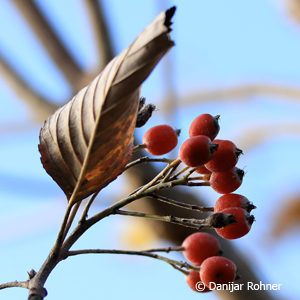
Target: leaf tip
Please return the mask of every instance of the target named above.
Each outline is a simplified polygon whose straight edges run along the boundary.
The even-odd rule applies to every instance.
[[[176,6],[174,6],[172,7],[167,10],[166,9],[165,16],[166,16],[165,19],[164,25],[168,28],[168,32],[172,31],[171,25],[173,24],[171,20],[174,15],[176,10]]]

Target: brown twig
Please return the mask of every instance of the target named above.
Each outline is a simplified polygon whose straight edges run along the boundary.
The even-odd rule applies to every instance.
[[[140,157],[140,158],[129,163],[125,166],[125,170],[129,169],[129,168],[141,163],[148,162],[159,162],[170,163],[174,161],[174,159],[160,158],[152,158],[145,156],[144,157]]]
[[[149,257],[163,261],[171,265],[174,265],[179,267],[182,268],[199,271],[199,267],[195,267],[191,265],[186,262],[179,261],[162,256],[151,252],[145,251],[120,250],[106,249],[86,249],[82,250],[78,250],[68,251],[66,255],[66,257],[67,257],[84,254],[118,254],[133,255]]]
[[[77,202],[72,208],[72,210],[69,216],[66,224],[65,227],[63,235],[62,240],[64,240],[68,233],[70,228],[71,227],[75,217],[81,204],[81,201]]]
[[[163,216],[143,213],[137,212],[127,211],[116,209],[112,214],[124,215],[125,216],[131,216],[145,218],[160,221],[166,222],[179,225],[186,227],[197,229],[197,230],[211,228],[217,228],[224,227],[230,224],[236,223],[234,218],[229,214],[216,213],[206,218],[197,219],[193,218],[182,218],[171,215]]]
[[[15,287],[19,287],[28,289],[29,287],[29,281],[12,281],[14,282],[9,282],[1,284],[0,285],[0,290],[2,289]]]
[[[173,178],[178,178],[178,176],[182,174],[188,170],[189,169],[191,168],[188,166],[186,166],[173,176]]]
[[[186,209],[191,210],[202,212],[212,212],[214,211],[214,207],[207,207],[201,206],[185,203],[178,201],[153,193],[154,194],[149,195],[149,197],[151,197],[165,203]]]
[[[61,246],[65,237],[66,229],[73,206],[69,201],[66,211],[65,212],[65,213],[59,232],[52,251],[55,255],[56,256],[58,256],[61,248]]]
[[[146,148],[146,145],[145,144],[142,144],[134,146],[133,151],[134,152],[141,150]]]
[[[96,192],[95,192],[89,200],[85,207],[81,217],[79,221],[79,223],[84,222],[87,216],[88,216],[88,212],[91,206],[95,199],[98,195],[100,191]]]

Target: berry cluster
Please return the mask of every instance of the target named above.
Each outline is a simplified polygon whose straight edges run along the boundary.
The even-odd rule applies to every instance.
[[[206,292],[210,291],[209,287],[211,282],[218,284],[224,284],[235,281],[237,268],[235,264],[230,260],[224,257],[220,256],[221,252],[219,241],[213,236],[207,233],[197,232],[187,237],[182,244],[184,257],[188,260],[195,266],[200,266],[200,272],[192,270],[186,276],[186,281],[190,288],[198,292]],[[201,282],[207,287],[204,289],[198,289],[199,282]]]
[[[218,122],[219,116],[214,117],[208,114],[202,114],[195,119],[191,124],[189,130],[190,138],[183,143],[179,151],[179,157],[185,164],[191,167],[197,167],[196,173],[210,175],[208,176],[211,187],[217,192],[223,194],[230,193],[236,190],[241,185],[244,175],[244,171],[236,167],[237,162],[239,157],[242,152],[234,143],[228,140],[215,139],[220,129]],[[198,141],[196,146],[195,140],[200,141],[206,139],[206,143],[202,142],[202,146]],[[205,155],[201,154],[205,151]],[[200,155],[202,159],[199,158]]]
[[[219,116],[214,117],[209,114],[202,114],[195,119],[191,124],[189,130],[190,138],[183,142],[179,150],[179,157],[187,166],[197,168],[196,172],[202,174],[206,174],[209,179],[210,185],[216,192],[223,194],[231,193],[241,186],[244,174],[244,171],[236,167],[237,162],[239,157],[242,152],[234,143],[228,140],[215,139],[220,129],[218,121]],[[143,143],[147,151],[153,155],[160,155],[168,153],[177,146],[178,140],[176,131],[168,125],[158,125],[148,130],[143,137]]]
[[[215,228],[218,235],[226,239],[237,239],[247,234],[250,230],[251,226],[254,221],[254,216],[249,214],[255,207],[245,196],[231,193],[239,188],[242,183],[244,171],[236,167],[239,157],[243,152],[231,141],[227,140],[215,139],[220,129],[218,121],[219,116],[214,117],[209,114],[202,114],[195,119],[191,124],[189,130],[189,138],[181,144],[179,151],[179,159],[194,171],[202,175],[204,180],[217,192],[224,195],[219,197],[214,206],[214,213],[228,214],[233,216],[235,223],[219,228]],[[186,282],[193,290],[198,291],[195,283],[203,282],[206,287],[203,292],[209,291],[209,283],[212,282],[219,284],[229,283],[234,281],[236,277],[236,266],[232,261],[224,257],[220,256],[221,251],[219,242],[215,237],[207,233],[197,232],[187,237],[182,244],[184,257],[196,267],[200,267],[200,273],[192,269],[186,277]],[[152,128],[146,132],[143,139],[143,143],[146,149],[150,154],[157,155],[166,154],[177,146],[178,141],[176,131],[168,125],[160,125]]]
[[[186,281],[190,288],[198,292],[206,292],[210,291],[210,286],[211,282],[218,284],[224,284],[235,281],[237,269],[235,263],[225,257],[219,256],[221,253],[220,245],[217,239],[213,236],[207,233],[197,232],[187,237],[182,244],[184,250],[183,253],[186,259],[190,261],[195,266],[200,266],[200,272],[192,270],[186,276]],[[199,289],[199,282],[205,284],[205,288]]]

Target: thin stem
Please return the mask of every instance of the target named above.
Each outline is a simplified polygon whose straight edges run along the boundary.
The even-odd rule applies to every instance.
[[[87,204],[84,209],[84,210],[80,219],[79,222],[80,223],[85,221],[87,216],[88,216],[88,212],[91,206],[95,199],[98,195],[100,191],[96,191],[98,192],[95,192],[89,200]]]
[[[170,215],[164,216],[135,212],[120,210],[115,210],[114,214],[129,216],[140,217],[154,220],[166,222],[180,225],[182,226],[200,230],[200,229],[207,228],[212,228],[212,226],[210,223],[208,218],[202,219],[186,218],[182,218]]]
[[[190,171],[186,173],[188,174],[185,174],[184,178],[187,179],[188,179],[191,174],[195,172],[198,168],[196,167],[197,168],[192,168],[189,170]]]
[[[210,183],[208,182],[189,182],[188,179],[183,178],[179,178],[181,179],[171,180],[167,182],[160,182],[148,189],[146,194],[148,197],[148,195],[161,189],[170,188],[180,185],[189,186],[210,186]]]
[[[53,253],[58,254],[59,251],[62,244],[63,240],[65,236],[65,232],[67,223],[70,215],[71,210],[73,206],[69,201],[63,220],[63,221],[60,228],[55,244],[53,249]]]
[[[185,275],[188,275],[189,273],[189,271],[184,270],[181,268],[173,264],[170,265],[175,269],[179,271]]]
[[[191,167],[185,166],[187,167],[185,167],[173,176],[173,178],[177,178],[178,176],[182,174]]]
[[[214,207],[208,207],[200,206],[192,204],[184,203],[159,195],[155,194],[150,194],[152,195],[148,195],[151,197],[165,203],[186,209],[191,210],[202,212],[210,212],[214,211]]]
[[[29,289],[29,281],[12,281],[14,282],[9,282],[1,284],[0,285],[0,290],[2,289],[15,287],[19,287]]]
[[[162,182],[167,182],[172,174],[174,173],[172,172],[176,172],[174,171],[178,168],[179,164],[174,164],[176,165],[172,167],[167,173],[164,177],[161,182],[164,183]]]
[[[68,251],[67,256],[68,257],[83,254],[118,254],[133,255],[149,257],[163,261],[171,265],[175,265],[181,267],[179,268],[184,268],[199,271],[200,267],[195,267],[191,265],[186,262],[179,261],[162,256],[157,254],[144,251],[121,250],[108,249],[86,249],[82,250],[78,250]]]
[[[69,217],[67,221],[67,223],[65,227],[64,232],[62,239],[63,241],[67,235],[70,228],[73,222],[79,208],[81,203],[81,201],[80,201],[78,202],[73,206]]]
[[[125,166],[125,170],[129,169],[131,167],[141,163],[148,162],[161,162],[170,163],[174,161],[174,159],[160,158],[152,158],[145,156],[143,157],[142,157],[129,163]]]
[[[177,246],[175,247],[171,247],[159,248],[155,248],[144,250],[141,251],[143,252],[166,252],[166,253],[179,251],[183,251],[184,249],[185,248],[181,246]]]
[[[138,145],[134,146],[133,151],[134,152],[135,152],[142,149],[146,148],[146,145],[144,144],[140,144],[142,145]]]
[[[194,186],[210,186],[210,183],[208,182],[188,182],[185,184],[181,184],[179,185]]]
[[[181,160],[179,159],[177,159],[175,160],[167,166],[156,176],[147,184],[142,187],[141,189],[136,192],[136,194],[140,194],[155,184],[158,179],[162,177],[171,169],[175,166],[179,165],[181,162]]]
[[[204,178],[204,176],[198,176],[194,177],[189,177],[188,179],[189,181],[196,180],[203,180]]]
[[[174,160],[170,163],[157,175],[149,182],[145,185],[138,188],[129,195],[129,196],[138,195],[148,189],[152,186],[171,169],[174,168],[172,167],[178,165],[182,162],[181,161],[180,159],[175,159],[177,160]],[[139,198],[141,198],[140,196]]]

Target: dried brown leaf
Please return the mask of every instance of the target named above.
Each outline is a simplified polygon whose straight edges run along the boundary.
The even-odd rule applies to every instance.
[[[157,16],[129,47],[111,61],[101,73],[86,87],[81,90],[73,99],[50,116],[41,130],[39,148],[43,165],[46,170],[62,189],[72,203],[80,200],[101,189],[117,177],[122,172],[131,155],[135,125],[140,95],[140,85],[147,77],[161,58],[174,43],[169,36],[171,19],[175,11],[175,6]]]

